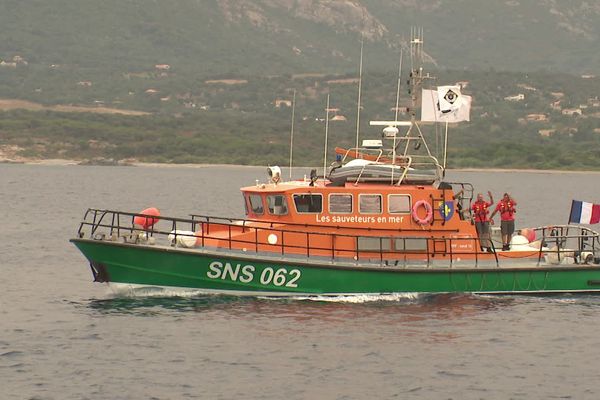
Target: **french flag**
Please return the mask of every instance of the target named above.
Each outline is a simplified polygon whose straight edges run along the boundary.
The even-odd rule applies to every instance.
[[[572,202],[571,211],[570,215],[569,222],[583,224],[595,224],[600,222],[600,204],[595,204],[581,201],[573,200]]]

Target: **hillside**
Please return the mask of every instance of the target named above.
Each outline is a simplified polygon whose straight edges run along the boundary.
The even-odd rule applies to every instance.
[[[331,107],[336,109],[329,131],[331,145],[329,159],[333,159],[333,145],[350,146],[354,143],[356,119],[356,83],[352,76],[304,76],[300,77],[249,77],[245,80],[205,82],[183,100],[182,111],[172,114],[161,112],[146,116],[130,116],[101,113],[61,113],[47,109],[43,111],[8,110],[0,113],[0,157],[16,160],[27,158],[64,158],[104,163],[143,161],[150,162],[195,163],[275,164],[286,165],[289,153],[292,89],[296,90],[295,158],[297,165],[322,165],[322,153],[326,94],[331,95]],[[445,71],[437,79],[445,83],[462,82],[464,92],[473,96],[471,122],[459,124],[451,129],[449,154],[451,167],[494,167],[556,169],[600,169],[598,150],[600,146],[600,78],[576,77],[564,74],[534,74]],[[362,138],[378,138],[380,130],[368,125],[368,120],[393,119],[392,108],[395,102],[396,78],[392,72],[364,75],[361,126]],[[437,129],[438,138],[431,135],[437,130],[432,126],[424,126],[437,156],[441,128]],[[403,86],[401,104],[408,104],[408,94]],[[401,113],[402,120],[409,117]]]
[[[412,26],[424,26],[428,51],[441,66],[453,69],[541,70],[583,73],[595,72],[600,64],[600,3],[587,1],[527,0],[511,0],[483,3],[477,0],[360,0],[174,0],[152,1],[82,0],[75,2],[67,0],[4,0],[0,5],[0,22],[2,29],[0,44],[0,59],[9,60],[18,55],[28,60],[31,68],[59,66],[80,77],[101,74],[137,73],[150,70],[156,64],[169,64],[177,74],[203,78],[221,74],[280,74],[306,72],[338,73],[356,69],[360,31],[364,33],[372,66],[385,69],[397,56],[388,49],[403,46]]]

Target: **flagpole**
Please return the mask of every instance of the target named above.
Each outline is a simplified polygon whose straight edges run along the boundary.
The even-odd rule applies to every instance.
[[[569,211],[569,216],[568,220],[567,225],[569,225],[571,221],[571,218],[573,211],[574,200],[572,200],[571,204],[570,213]]]
[[[445,128],[444,147],[444,155],[443,159],[444,159],[443,165],[444,173],[445,173],[447,157],[448,136],[448,121],[446,121],[445,124]]]

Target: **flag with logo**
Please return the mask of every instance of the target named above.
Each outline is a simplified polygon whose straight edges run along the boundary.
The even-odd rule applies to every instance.
[[[596,224],[600,222],[600,204],[595,204],[576,200],[572,200],[571,211],[569,221],[570,223],[589,224]]]
[[[441,86],[434,90],[422,89],[421,116],[421,120],[425,122],[453,122],[470,121],[470,110],[472,97],[460,93],[460,86]]]
[[[443,114],[458,110],[461,106],[463,99],[461,95],[460,88],[459,86],[439,86],[437,90],[439,106],[439,109]]]

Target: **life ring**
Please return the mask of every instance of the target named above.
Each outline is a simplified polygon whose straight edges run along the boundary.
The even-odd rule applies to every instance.
[[[412,212],[412,216],[414,221],[420,225],[426,225],[430,224],[433,218],[433,211],[432,207],[430,203],[424,200],[419,200],[413,205]],[[426,214],[424,218],[419,217],[418,213],[420,206],[423,206],[426,212]]]

